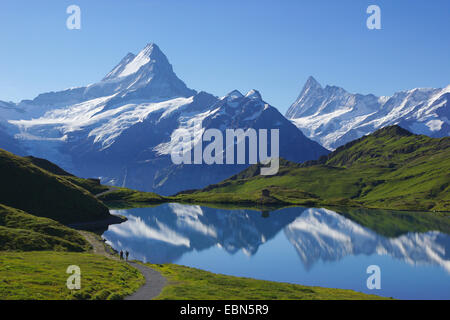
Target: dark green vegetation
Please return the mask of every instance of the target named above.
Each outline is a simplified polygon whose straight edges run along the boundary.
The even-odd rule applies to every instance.
[[[158,299],[201,300],[224,300],[228,299],[237,300],[254,300],[265,299],[274,300],[278,299],[287,300],[315,300],[354,299],[363,300],[386,299],[378,296],[363,294],[352,290],[334,289],[297,285],[229,276],[216,274],[201,270],[173,264],[157,265],[148,264],[149,266],[157,270],[170,281],[169,285],[164,288]]]
[[[260,176],[258,165],[252,166],[240,173],[224,181],[201,190],[179,194],[174,199],[183,202],[252,204],[283,204],[313,206],[339,206],[424,211],[450,211],[450,138],[432,138],[422,135],[415,135],[397,126],[391,126],[379,130],[372,134],[349,143],[316,161],[311,161],[301,164],[292,163],[284,160],[280,161],[280,170],[276,176]],[[270,195],[262,196],[263,189]]]
[[[121,299],[137,290],[144,283],[144,278],[138,270],[125,263],[101,256],[88,253],[92,247],[79,232],[50,219],[32,215],[20,210],[5,206],[0,204],[0,300],[11,299]],[[69,265],[76,265],[81,268],[82,276],[82,290],[70,290],[65,286],[68,275],[66,271]]]
[[[341,209],[333,206],[332,210],[346,217],[365,227],[370,228],[378,234],[388,237],[396,237],[411,232],[417,232],[419,233],[431,231],[439,231],[450,235],[450,217],[448,213],[440,212],[435,213],[429,212],[394,211],[390,210],[378,209],[346,208]]]
[[[47,160],[32,157],[22,158],[0,149],[0,299],[120,299],[136,291],[145,280],[138,270],[123,262],[88,253],[92,247],[79,232],[62,224],[103,221],[112,219],[107,207],[95,197],[95,194],[107,191],[110,187],[102,186],[98,180],[77,178]],[[82,269],[82,290],[69,290],[66,286],[66,281],[69,275],[66,271],[69,265],[77,265]]]
[[[31,163],[40,168],[56,175],[65,176],[69,176],[74,177],[74,176],[61,168],[53,163],[45,159],[33,157],[34,156],[28,156],[24,158],[28,160],[31,162]]]
[[[5,251],[38,251],[45,250],[82,252],[90,249],[90,246],[78,232],[59,223],[51,219],[33,216],[23,211],[5,206],[0,204],[0,250]]]
[[[79,222],[102,220],[110,217],[108,208],[91,193],[87,189],[94,190],[96,185],[100,188],[96,182],[89,180],[77,178],[70,175],[59,175],[46,170],[34,164],[34,162],[56,173],[62,173],[58,167],[44,160],[36,161],[36,158],[22,158],[0,149],[0,203],[12,207],[20,209],[36,216],[47,217],[65,224]]]
[[[64,178],[72,183],[81,187],[93,194],[93,195],[101,193],[109,190],[109,186],[101,185],[99,179],[87,179],[79,178],[66,171],[53,163],[45,159],[33,157],[32,156],[28,156],[24,158],[27,159],[32,163],[42,169],[53,174],[64,177]]]
[[[121,188],[117,187],[117,189],[99,196],[98,199],[99,199],[106,203],[111,207],[138,207],[142,205],[157,204],[169,201],[169,198],[167,198],[151,192],[143,192],[130,189],[126,188]]]
[[[101,185],[99,180],[93,179],[86,179],[80,178],[73,176],[65,176],[64,178],[74,184],[88,191],[93,195],[95,195],[106,191],[109,190],[109,186]]]
[[[125,263],[97,255],[85,253],[75,253],[47,251],[40,252],[0,252],[0,300],[29,299],[49,300],[74,299],[114,300],[120,299],[134,292],[144,283],[144,279],[138,270]],[[78,265],[81,270],[81,290],[69,290],[66,286],[66,281],[69,276],[66,272],[69,265]]]

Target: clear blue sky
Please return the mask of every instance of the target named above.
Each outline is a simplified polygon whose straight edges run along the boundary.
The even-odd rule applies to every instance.
[[[234,89],[244,92],[253,88],[258,89],[265,100],[284,112],[298,95],[308,76],[313,75],[320,83],[338,85],[352,92],[389,95],[396,91],[416,87],[441,87],[450,83],[450,0],[419,1],[399,0],[376,1],[354,0],[312,0],[308,1],[290,0],[132,0],[122,1],[100,0],[44,0],[40,1],[2,0],[0,4],[0,100],[15,101],[34,97],[40,93],[98,82],[128,52],[137,52],[149,42],[156,42],[169,58],[176,73],[189,87],[221,96]],[[366,9],[371,3],[381,6],[382,30],[367,30],[366,25]],[[71,3],[81,6],[82,30],[68,30],[66,26],[66,9]]]

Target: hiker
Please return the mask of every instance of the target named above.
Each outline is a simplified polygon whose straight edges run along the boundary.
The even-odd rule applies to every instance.
[[[123,252],[121,249],[120,254],[120,260],[123,260]]]
[[[128,260],[129,252],[127,251],[125,252],[126,260],[127,262]]]

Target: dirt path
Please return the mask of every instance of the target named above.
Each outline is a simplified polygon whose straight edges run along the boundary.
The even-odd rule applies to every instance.
[[[150,300],[158,296],[166,285],[167,281],[159,272],[151,268],[135,262],[131,261],[128,264],[139,270],[145,278],[145,284],[133,294],[125,298],[125,300]],[[100,237],[96,235],[89,232],[83,231],[79,231],[82,236],[92,245],[94,253],[100,255],[104,256],[111,259],[118,260],[120,259],[111,252],[109,252],[108,248],[103,241],[101,241]]]
[[[107,251],[107,248],[104,242],[100,240],[98,236],[90,232],[84,231],[79,231],[79,233],[81,233],[85,239],[85,240],[89,242],[93,248],[93,253],[104,256],[111,259],[115,260],[119,260],[120,259],[111,252]]]
[[[157,297],[165,286],[167,282],[165,278],[157,271],[153,269],[134,262],[129,262],[130,265],[138,269],[144,276],[146,280],[145,284],[137,291],[133,294],[125,298],[125,300],[149,300]]]

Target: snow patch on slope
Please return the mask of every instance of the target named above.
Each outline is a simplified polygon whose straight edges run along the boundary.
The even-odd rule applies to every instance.
[[[60,133],[59,140],[68,133],[84,129],[89,127],[87,137],[94,137],[94,143],[101,143],[103,149],[108,148],[122,132],[137,123],[144,121],[152,112],[163,111],[162,118],[184,105],[191,103],[193,98],[177,98],[160,102],[130,103],[109,109],[105,109],[105,104],[115,96],[111,96],[99,98],[80,103],[67,108],[53,110],[48,112],[43,116],[38,119],[9,121],[20,128],[22,139],[38,139],[38,135],[34,132],[38,131],[42,134],[48,135],[51,129]],[[46,131],[39,130],[45,126],[50,128]],[[48,136],[43,136],[39,139],[48,139]]]

